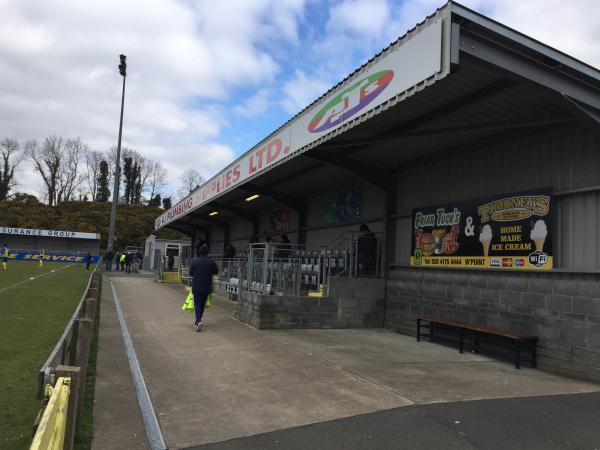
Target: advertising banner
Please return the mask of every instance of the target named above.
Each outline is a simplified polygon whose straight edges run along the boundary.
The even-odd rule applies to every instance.
[[[330,224],[359,221],[362,216],[363,192],[359,190],[357,191],[342,192],[326,198],[325,203],[324,222]]]
[[[36,253],[24,252],[10,252],[8,257],[9,261],[12,260],[38,261],[41,259],[45,262],[79,263],[85,263],[86,255],[67,253],[57,253],[41,255]],[[92,261],[94,265],[99,261],[100,257],[98,256],[92,256]]]
[[[8,235],[42,237],[59,238],[82,239],[100,239],[100,235],[95,233],[79,232],[60,230],[29,229],[25,228],[8,227],[0,227],[0,235],[4,234]]]
[[[273,212],[270,216],[270,220],[271,230],[275,232],[281,232],[285,231],[289,229],[290,214],[290,210],[287,208],[286,208]]]
[[[156,219],[154,228],[158,229],[190,212],[247,180],[269,169],[287,159],[298,155],[303,148],[422,82],[442,70],[442,20],[440,19],[421,29],[387,53],[380,57],[378,61],[351,77],[317,102],[309,109],[301,113],[277,133],[254,147]]]
[[[547,189],[540,191],[508,194],[487,198],[414,209],[412,216],[412,241],[411,266],[510,269],[523,269],[550,270],[553,266],[551,230],[551,189]]]

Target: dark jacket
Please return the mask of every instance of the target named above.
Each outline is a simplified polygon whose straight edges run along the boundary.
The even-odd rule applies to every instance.
[[[199,256],[193,260],[190,266],[189,274],[192,278],[192,292],[203,293],[210,293],[212,286],[212,276],[218,273],[218,268],[215,262],[209,256]]]

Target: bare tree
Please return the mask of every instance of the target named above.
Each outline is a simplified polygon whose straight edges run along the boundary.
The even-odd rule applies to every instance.
[[[14,180],[14,174],[15,170],[22,160],[19,142],[13,139],[7,138],[0,142],[0,156],[2,159],[0,169],[0,201],[7,199],[10,193],[10,190],[17,184]]]
[[[84,178],[79,172],[80,164],[85,153],[89,151],[88,146],[79,138],[74,138],[64,140],[63,154],[58,179],[58,193],[57,198],[58,202],[72,200],[73,196],[77,189],[83,182]]]
[[[45,188],[45,193],[49,206],[53,206],[57,203],[58,181],[63,158],[64,138],[53,135],[45,138],[43,144],[39,144],[36,140],[32,140],[25,142],[24,149],[26,156],[32,160],[35,170],[39,173],[43,180]]]
[[[204,182],[204,179],[198,171],[192,168],[189,168],[181,175],[180,180],[182,184],[178,192],[180,197],[182,198],[190,194],[190,193]]]
[[[147,168],[148,166],[149,175],[148,175],[146,188],[149,194],[149,201],[152,201],[156,195],[158,195],[162,189],[167,183],[167,170],[165,169],[160,161],[148,161]]]
[[[100,163],[104,160],[105,156],[102,152],[92,150],[85,153],[86,175],[85,173],[86,183],[88,188],[91,195],[91,200],[96,202],[98,191],[98,182],[100,175]]]

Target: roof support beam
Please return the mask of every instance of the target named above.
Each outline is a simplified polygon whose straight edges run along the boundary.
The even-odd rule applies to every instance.
[[[387,140],[403,138],[418,129],[429,123],[447,115],[452,114],[461,109],[482,101],[507,89],[515,85],[515,82],[507,78],[503,78],[470,93],[464,96],[451,101],[428,112],[407,121],[398,126],[376,136],[374,140]],[[322,144],[321,148],[326,148],[352,145],[356,140]],[[361,149],[355,149],[350,152],[355,152]],[[366,145],[372,144],[367,142]]]
[[[249,212],[241,208],[229,205],[224,203],[214,201],[209,204],[217,210],[221,210],[229,212],[235,215],[252,223],[256,220],[256,215]]]
[[[415,159],[398,166],[394,169],[393,174],[397,174],[409,168],[419,166],[427,163],[433,160],[440,161],[450,158],[470,153],[492,151],[489,146],[497,146],[522,139],[531,137],[541,133],[571,129],[578,124],[574,121],[564,121],[563,125],[546,125],[524,129],[517,129],[507,132],[500,132],[453,146],[442,148],[421,158]]]
[[[302,200],[294,196],[292,196],[268,187],[264,187],[253,183],[246,183],[239,187],[246,191],[269,197],[286,206],[296,211],[300,211],[306,208],[306,203]]]
[[[555,61],[555,65],[551,65],[552,61],[542,61],[534,58],[493,41],[466,29],[461,26],[460,33],[460,52],[465,55],[469,55],[505,71],[515,77],[523,79],[559,93],[564,94],[576,100],[600,110],[600,96],[597,88],[565,72],[562,65]]]
[[[388,184],[389,174],[380,168],[376,167],[355,159],[349,158],[343,155],[330,152],[323,150],[317,150],[303,154],[305,156],[329,164],[343,168],[376,187],[387,192]]]
[[[577,117],[587,123],[595,127],[600,127],[600,111],[588,105],[582,103],[564,94],[561,95],[567,108]]]
[[[529,121],[525,122],[521,120],[512,120],[483,122],[448,127],[432,128],[404,133],[404,134],[385,136],[379,136],[369,139],[357,140],[341,143],[325,144],[327,148],[344,148],[388,143],[389,142],[396,142],[405,139],[426,136],[431,136],[474,131],[504,131],[519,128],[527,128],[541,125],[562,124],[568,121],[572,121],[572,119],[564,118],[565,119],[557,118],[558,119],[547,120]]]

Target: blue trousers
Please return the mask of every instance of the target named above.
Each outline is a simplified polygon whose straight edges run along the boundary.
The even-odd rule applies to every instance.
[[[196,322],[197,323],[201,321],[205,308],[206,303],[209,293],[193,292],[194,302],[194,306]]]
[[[110,272],[111,270],[112,272],[112,260],[107,260],[109,259],[105,260],[105,270]]]

